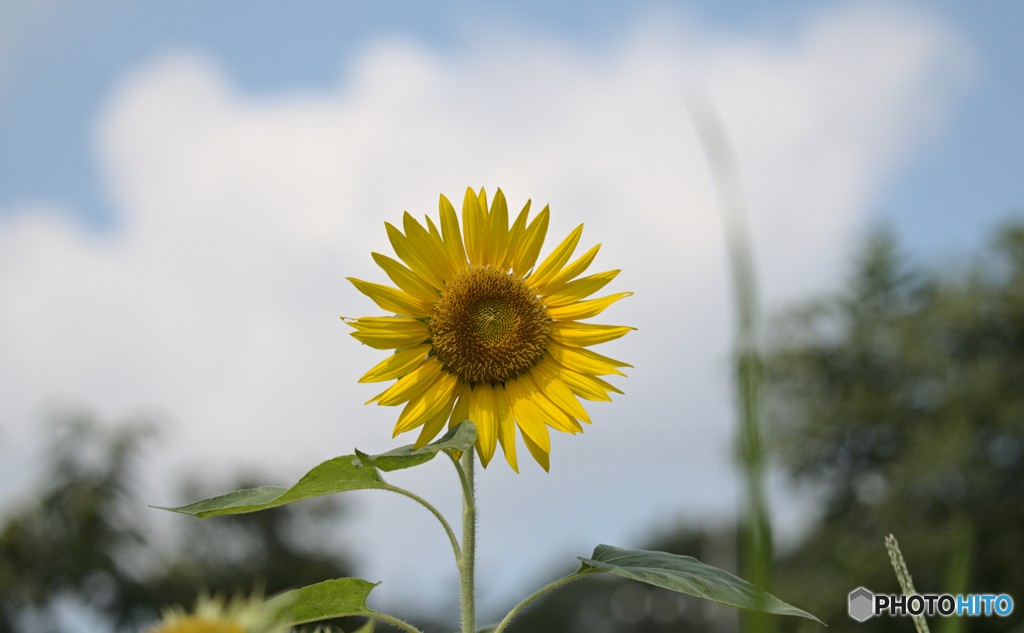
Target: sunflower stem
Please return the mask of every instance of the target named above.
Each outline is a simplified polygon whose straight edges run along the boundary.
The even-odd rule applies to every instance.
[[[462,454],[460,474],[463,482],[463,524],[462,553],[460,562],[461,598],[462,633],[475,633],[475,596],[474,587],[476,510],[475,505],[474,472],[475,451],[472,446]]]
[[[451,450],[445,450],[446,454],[450,457],[458,474],[463,491],[464,498],[472,498],[473,494],[467,481],[465,472],[460,462],[461,457],[457,458]]]

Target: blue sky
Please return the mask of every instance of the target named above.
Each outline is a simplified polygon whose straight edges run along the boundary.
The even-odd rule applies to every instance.
[[[758,33],[785,40],[800,17],[823,6],[815,2],[587,2],[425,3],[409,2],[308,2],[287,7],[267,2],[145,4],[114,2],[42,2],[32,8],[14,3],[1,9],[6,19],[5,35],[13,40],[2,53],[0,81],[0,206],[18,199],[44,197],[72,202],[79,217],[93,227],[109,226],[116,216],[100,189],[90,143],[91,127],[112,85],[121,74],[170,47],[195,46],[215,55],[245,90],[255,94],[323,86],[337,81],[340,60],[380,35],[404,35],[441,49],[457,48],[467,28],[501,29],[509,24],[566,38],[598,52],[618,26],[652,10],[680,10],[708,28],[731,33]],[[908,3],[947,19],[969,40],[979,55],[981,73],[945,130],[878,195],[873,212],[893,223],[911,244],[927,248],[971,241],[1009,211],[1023,207],[1020,176],[1024,158],[1024,80],[1024,47],[1019,36],[1024,6],[1014,1],[977,3],[948,1]]]
[[[386,283],[367,252],[391,253],[380,223],[433,210],[439,191],[457,201],[467,185],[503,188],[511,206],[552,204],[549,247],[580,222],[587,223],[581,247],[602,243],[600,266],[624,269],[611,291],[637,293],[607,311],[608,322],[635,325],[639,330],[599,351],[635,365],[617,402],[597,407],[584,436],[553,437],[552,473],[492,467],[481,477],[483,543],[518,547],[524,554],[496,575],[496,549],[481,553],[482,595],[494,606],[560,560],[587,553],[597,542],[637,546],[652,525],[729,519],[738,489],[729,461],[734,430],[726,363],[732,320],[720,224],[706,163],[682,103],[684,88],[701,87],[713,98],[731,136],[747,193],[765,296],[772,307],[837,286],[864,227],[879,219],[892,222],[919,253],[973,245],[1000,218],[1024,204],[1020,175],[1024,163],[1022,6],[1019,2],[957,3],[587,3],[249,2],[70,2],[0,4],[0,359],[0,504],[29,488],[41,404],[58,395],[115,418],[142,407],[174,422],[146,477],[157,506],[184,502],[164,482],[199,469],[226,483],[234,464],[275,465],[275,484],[288,484],[317,462],[359,448],[376,453],[388,449],[395,411],[359,404],[376,394],[355,382],[380,356],[350,340],[337,316],[367,316],[376,309],[344,280],[348,275]],[[425,535],[394,520],[402,500],[360,497],[348,537],[359,546],[367,578],[389,580],[381,601],[430,600],[450,581],[442,542],[421,571],[397,574],[393,559],[423,556]],[[447,511],[458,511],[447,472],[429,466],[406,483]],[[783,535],[796,533],[804,500],[781,487],[774,493]],[[602,510],[606,499],[617,499],[616,513]]]

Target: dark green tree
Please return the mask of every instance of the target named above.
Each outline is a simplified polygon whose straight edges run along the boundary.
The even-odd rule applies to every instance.
[[[819,493],[823,506],[821,522],[801,546],[779,563],[776,589],[780,595],[801,595],[800,601],[837,631],[912,630],[911,620],[873,618],[860,625],[846,617],[847,593],[858,586],[885,593],[899,593],[882,541],[891,531],[899,540],[919,592],[1007,593],[1024,597],[1024,271],[1024,223],[1005,224],[987,249],[972,258],[953,257],[935,266],[909,265],[891,232],[878,231],[867,241],[846,292],[790,313],[779,321],[766,365],[774,424],[774,445],[788,474]],[[1020,610],[1008,618],[932,619],[932,630],[1006,631],[1022,622]]]
[[[58,413],[46,458],[48,463],[40,497],[33,502],[6,514],[6,522],[0,528],[0,632],[46,633],[65,629],[58,605],[70,606],[71,612],[98,618],[112,629],[137,631],[156,620],[162,608],[177,604],[190,607],[200,591],[228,596],[261,588],[268,594],[352,574],[348,563],[339,555],[325,555],[322,548],[304,547],[303,539],[322,521],[338,523],[340,506],[332,498],[256,514],[200,520],[188,517],[168,517],[177,533],[156,535],[146,519],[159,512],[149,508],[135,484],[145,444],[154,438],[154,425],[142,419],[108,428],[84,410]],[[188,498],[201,498],[206,491],[192,485]],[[168,548],[167,538],[179,543]]]
[[[780,465],[796,482],[814,492],[821,504],[821,518],[802,542],[776,560],[772,592],[820,616],[834,632],[914,631],[911,619],[874,618],[860,624],[847,617],[847,595],[859,585],[886,594],[900,591],[885,549],[884,536],[896,534],[919,592],[1006,593],[1018,599],[1024,595],[1024,222],[1006,224],[981,253],[911,266],[891,232],[878,230],[865,242],[845,290],[785,313],[772,324],[765,366],[772,448]],[[736,620],[720,619],[700,601],[679,601],[673,610],[652,590],[598,577],[586,579],[551,594],[523,613],[512,625],[513,631],[626,633],[684,631],[736,631]],[[648,547],[710,560],[730,529],[706,533],[680,528],[679,532],[654,539]],[[1017,608],[1010,618],[932,618],[931,628],[938,633],[1024,631],[1024,610]],[[781,630],[820,631],[819,625],[795,618],[776,618]]]

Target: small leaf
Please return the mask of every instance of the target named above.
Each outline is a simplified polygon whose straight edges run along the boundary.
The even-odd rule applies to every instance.
[[[323,582],[281,594],[270,601],[270,605],[281,604],[279,614],[283,622],[293,626],[330,618],[355,615],[367,615],[374,612],[365,605],[370,591],[380,583],[371,583],[357,578],[344,578]]]
[[[769,613],[804,617],[822,623],[815,616],[783,602],[762,589],[725,571],[705,564],[692,557],[640,550],[626,550],[606,545],[600,545],[595,549],[592,559],[579,558],[583,563],[583,568],[592,567],[621,576],[697,597],[708,599],[728,606]]]
[[[365,456],[375,467],[382,471],[387,472],[412,467],[431,460],[438,452],[448,449],[463,451],[468,450],[476,440],[477,431],[473,422],[467,420],[451,429],[437,441],[417,449],[412,444],[401,447],[380,455],[370,456]]]
[[[372,466],[367,467],[361,464],[355,455],[347,455],[332,459],[319,465],[309,472],[296,484],[289,489],[269,486],[238,491],[200,501],[177,508],[156,508],[203,518],[213,516],[247,513],[279,506],[297,501],[342,491],[387,488],[377,469]]]

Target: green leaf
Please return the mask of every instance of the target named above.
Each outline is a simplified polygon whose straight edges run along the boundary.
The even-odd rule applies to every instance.
[[[370,591],[380,583],[371,583],[357,578],[344,578],[323,582],[281,594],[270,601],[270,605],[281,605],[278,613],[283,622],[292,625],[297,625],[335,617],[358,615],[367,615],[374,612],[366,606],[366,601]]]
[[[804,617],[822,623],[815,616],[783,602],[762,589],[725,571],[705,564],[691,557],[643,550],[626,550],[606,545],[599,545],[594,551],[592,559],[579,558],[583,563],[582,569],[592,567],[624,577],[738,608],[769,613]]]
[[[368,489],[383,489],[388,487],[374,466],[364,467],[353,454],[332,459],[319,465],[309,472],[296,484],[289,489],[269,486],[238,491],[200,501],[177,508],[157,508],[204,518],[212,516],[247,513],[279,506],[301,500],[342,491]]]
[[[378,456],[369,456],[357,450],[355,455],[347,455],[334,458],[319,465],[307,473],[300,481],[290,488],[268,486],[238,491],[200,501],[177,508],[156,508],[203,518],[214,516],[247,513],[275,507],[306,499],[344,491],[371,489],[393,489],[381,478],[380,471],[389,471],[412,467],[433,459],[439,451],[447,449],[466,450],[475,441],[476,433],[475,425],[467,421],[458,425],[436,442],[415,450],[409,445]]]
[[[417,449],[412,445],[407,445],[380,455],[370,456],[364,456],[379,470],[386,472],[412,467],[431,460],[440,451],[449,449],[463,451],[467,450],[475,443],[477,432],[474,423],[467,420],[451,429],[437,441]]]

